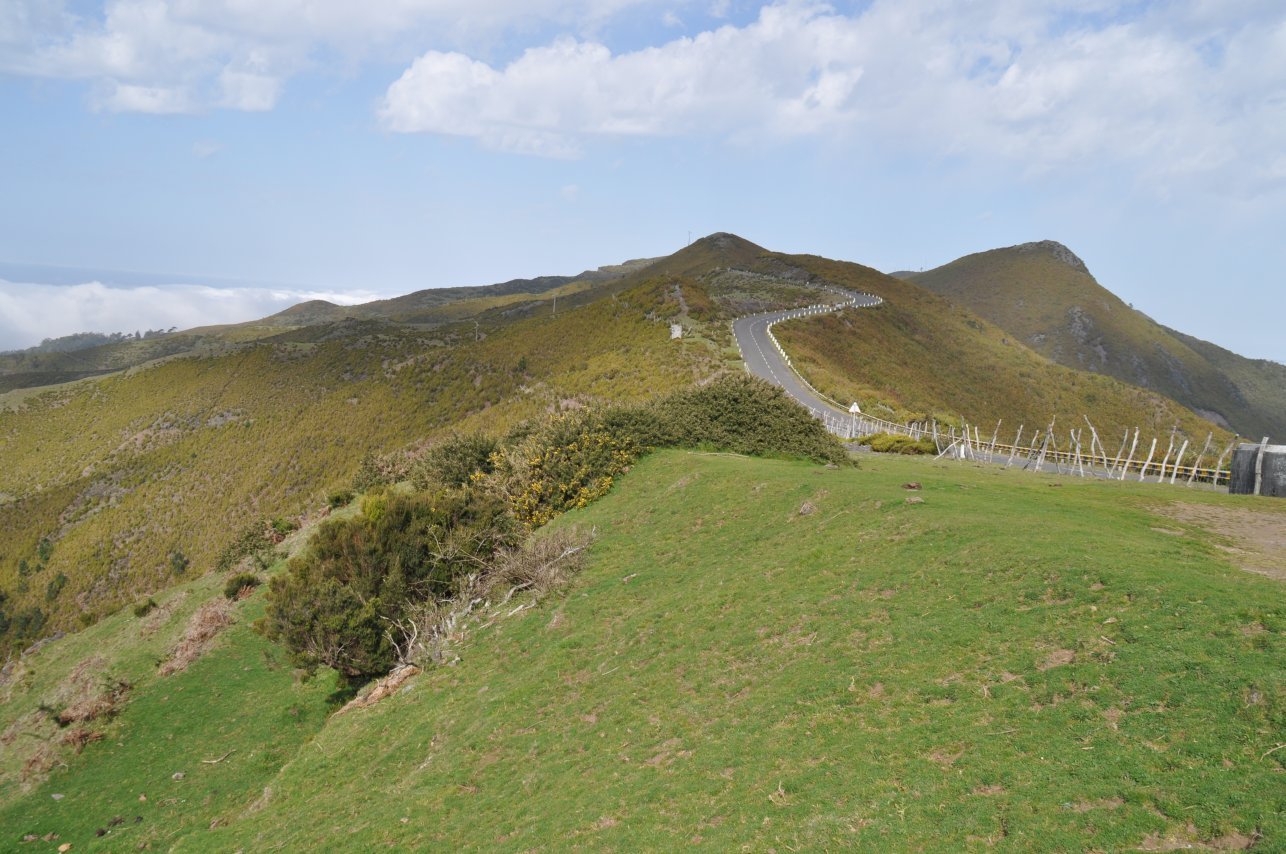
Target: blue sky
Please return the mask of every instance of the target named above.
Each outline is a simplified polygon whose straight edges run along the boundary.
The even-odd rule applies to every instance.
[[[0,283],[0,349],[85,328],[153,328],[254,316],[311,295],[351,301],[433,287],[560,273],[674,251],[692,235],[730,230],[773,249],[823,254],[889,270],[935,266],[971,252],[1048,237],[1071,246],[1105,286],[1162,322],[1251,356],[1286,361],[1286,338],[1277,329],[1286,296],[1286,12],[1280,3],[1237,0],[1146,3],[909,0],[862,3],[612,0],[118,0],[60,4],[54,0],[8,0],[0,11],[0,261],[173,274],[173,284],[116,282],[99,291]]]

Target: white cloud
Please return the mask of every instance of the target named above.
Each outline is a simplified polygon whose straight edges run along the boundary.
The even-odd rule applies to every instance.
[[[247,111],[266,111],[272,109],[279,95],[282,81],[273,75],[246,71],[235,71],[230,68],[226,68],[220,73],[219,82],[221,93],[220,106]]]
[[[106,84],[99,93],[98,101],[99,107],[118,112],[140,112],[156,114],[173,114],[191,112],[193,105],[189,92],[183,87],[144,86],[118,83],[113,81]]]
[[[267,316],[304,301],[320,298],[338,304],[354,304],[380,298],[379,294],[364,292],[342,293],[255,287],[219,287],[185,284],[158,286],[117,287],[95,282],[72,285],[25,284],[0,280],[0,350],[17,349],[38,344],[40,340],[80,332],[129,332],[177,326],[180,330],[208,325],[241,322]]]
[[[763,7],[757,19],[743,27],[727,26],[641,50],[614,54],[601,44],[566,37],[528,50],[506,66],[492,66],[455,51],[424,52],[389,88],[379,110],[389,130],[471,136],[488,146],[529,153],[574,154],[594,137],[710,135],[732,139],[788,138],[804,134],[864,138],[898,149],[910,146],[931,154],[998,157],[1027,171],[1131,162],[1159,186],[1176,179],[1238,172],[1247,192],[1265,181],[1280,181],[1280,151],[1286,148],[1286,11],[1278,4],[1245,2],[1233,14],[1217,15],[1201,0],[1171,3],[1126,15],[1096,0],[1002,0],[964,4],[939,0],[878,0],[859,14],[845,15],[813,2],[784,2]]]
[[[223,149],[223,144],[215,140],[199,140],[193,143],[192,150],[193,155],[200,159],[206,159],[212,157]]]
[[[103,0],[101,11],[78,16],[67,10],[65,0],[5,0],[0,5],[0,72],[41,77],[93,80],[93,106],[105,110],[145,112],[193,112],[216,107],[253,111],[272,110],[287,78],[314,67],[314,55],[325,49],[356,60],[414,56],[425,45],[489,41],[504,31],[547,22],[574,30],[591,28],[625,8],[662,0],[366,0],[358,4],[349,0]]]
[[[493,146],[501,139],[525,143],[529,138],[560,139],[559,151],[576,151],[579,138],[586,135],[647,136],[768,131],[779,134],[813,133],[852,119],[850,98],[863,69],[853,62],[859,46],[845,20],[816,7],[766,6],[757,21],[745,28],[725,27],[658,47],[616,55],[600,44],[563,38],[547,46],[532,48],[501,70],[456,53],[430,51],[419,58],[389,89],[379,113],[390,130],[474,136]]]
[[[292,76],[319,69],[321,56],[350,64],[406,58],[407,68],[387,89],[378,113],[386,129],[470,137],[491,148],[547,157],[576,158],[594,138],[637,136],[713,136],[741,142],[811,136],[865,141],[920,154],[993,158],[1027,172],[1128,162],[1156,188],[1194,178],[1244,195],[1283,185],[1281,151],[1286,150],[1286,9],[1279,0],[1176,0],[1139,4],[1089,0],[874,0],[849,12],[808,0],[784,0],[761,7],[755,20],[636,50],[614,52],[590,37],[623,10],[644,6],[671,24],[688,11],[723,18],[733,13],[731,0],[286,0],[103,0],[102,10],[78,15],[62,0],[0,1],[0,73],[89,80],[97,109],[159,113],[273,109]],[[554,30],[564,35],[528,48],[509,63],[484,62],[483,54],[527,33]]]

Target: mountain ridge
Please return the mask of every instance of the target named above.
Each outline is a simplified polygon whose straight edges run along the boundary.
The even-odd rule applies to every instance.
[[[1272,362],[1249,359],[1189,335],[1171,330],[1129,305],[1096,280],[1080,257],[1057,241],[1040,241],[973,253],[928,271],[904,274],[904,279],[926,288],[982,316],[1059,364],[1106,375],[1164,394],[1217,423],[1246,436],[1286,435],[1286,384],[1274,386],[1274,378],[1281,375]]]

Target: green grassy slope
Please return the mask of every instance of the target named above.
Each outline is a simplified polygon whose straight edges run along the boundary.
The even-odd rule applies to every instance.
[[[1250,379],[1266,375],[1253,367],[1255,362],[1225,351],[1212,358],[1209,344],[1174,333],[1127,305],[1097,282],[1079,259],[1059,244],[1046,241],[973,254],[932,270],[907,275],[909,279],[975,312],[1048,357],[1070,367],[1098,372],[1162,393],[1246,436],[1286,434],[1286,383]]]
[[[1173,839],[1186,844],[1257,840],[1266,851],[1286,845],[1280,744],[1285,738],[1281,584],[1233,569],[1201,530],[1159,521],[1151,509],[1175,500],[1250,509],[1250,500],[1191,490],[1051,479],[1017,472],[882,457],[854,470],[670,451],[644,460],[604,500],[559,522],[599,528],[590,566],[568,597],[474,630],[458,665],[430,671],[380,705],[334,719],[266,785],[271,792],[253,808],[219,814],[226,827],[194,829],[178,850],[368,850],[387,847],[427,850],[658,849],[957,850],[998,845],[1014,850],[1122,850]],[[922,482],[923,505],[904,504],[908,479]]]
[[[1200,446],[1212,430],[1217,440],[1226,441],[1227,434],[1171,400],[1100,374],[1074,370],[1049,361],[988,322],[926,290],[862,266],[800,256],[797,263],[829,281],[882,296],[886,303],[873,309],[856,309],[780,324],[774,331],[798,370],[818,389],[840,401],[856,401],[873,414],[966,419],[987,429],[1003,418],[1002,438],[1011,441],[1020,423],[1025,425],[1028,438],[1036,428],[1045,429],[1053,416],[1062,431],[1085,426],[1082,416],[1089,416],[1114,454],[1125,428],[1142,428],[1145,442],[1160,434],[1163,449],[1170,429],[1176,424]]]
[[[302,684],[284,661],[285,656],[251,630],[249,623],[263,612],[262,594],[234,606],[235,623],[216,638],[211,649],[184,672],[158,676],[157,662],[166,659],[200,604],[222,597],[222,580],[211,577],[179,587],[158,598],[159,609],[139,619],[127,610],[26,657],[0,686],[0,823],[1,850],[50,850],[71,841],[77,850],[139,848],[163,850],[181,833],[207,829],[218,816],[245,811],[289,758],[322,728],[336,686],[332,673]],[[102,736],[79,752],[63,741],[82,725],[59,727],[53,718],[73,699],[122,681],[128,684],[113,715],[91,720],[85,728]],[[29,846],[19,844],[27,835],[56,838]]]
[[[635,401],[689,384],[722,369],[721,356],[701,341],[669,342],[666,324],[649,318],[659,304],[655,289],[642,288],[583,308],[491,328],[482,341],[473,341],[474,328],[422,332],[355,321],[283,333],[267,342],[239,346],[217,356],[179,359],[28,398],[18,411],[0,412],[0,584],[10,596],[7,614],[38,607],[51,616],[49,628],[65,628],[174,582],[169,557],[179,551],[193,563],[188,573],[206,572],[221,548],[252,520],[315,509],[330,489],[347,485],[366,451],[386,452],[457,429],[501,430],[546,410],[593,400]],[[69,580],[51,600],[48,582],[62,574]],[[48,561],[37,555],[42,537],[53,544]],[[45,568],[21,577],[19,563]]]

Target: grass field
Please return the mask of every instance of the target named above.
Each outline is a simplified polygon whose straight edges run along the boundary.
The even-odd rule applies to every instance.
[[[225,682],[170,709],[193,719],[180,727],[138,696],[118,718],[122,736],[94,745],[42,789],[5,807],[0,824],[16,833],[55,830],[82,850],[94,848],[93,830],[145,790],[188,799],[174,820],[179,850],[557,849],[896,850],[1121,850],[1194,846],[1280,848],[1286,845],[1282,583],[1233,567],[1218,535],[1173,518],[1173,507],[1221,508],[1258,527],[1286,525],[1281,507],[1189,489],[1082,481],[906,458],[872,458],[857,470],[669,451],[642,461],[609,497],[556,523],[598,527],[590,567],[566,597],[473,631],[459,664],[427,672],[382,704],[332,719],[272,777],[262,743],[279,738],[278,765],[310,725],[279,732],[292,704],[308,722],[324,698],[263,668],[266,654],[248,635],[203,662],[210,678],[283,679],[280,690],[306,695],[237,703],[266,728],[214,732],[225,711],[188,705],[237,695]],[[157,842],[175,837],[148,823],[111,829],[103,850],[132,849],[148,825]],[[218,797],[194,785],[219,772]],[[199,779],[177,786],[169,774],[182,768]],[[196,764],[236,747],[221,767]],[[125,801],[94,801],[110,788]]]

